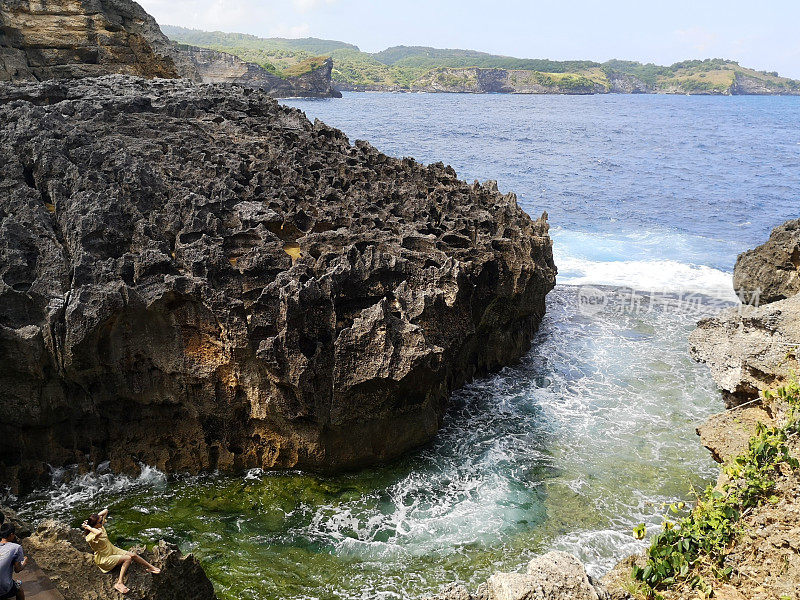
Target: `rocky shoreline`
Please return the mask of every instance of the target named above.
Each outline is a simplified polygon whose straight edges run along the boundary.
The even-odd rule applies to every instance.
[[[800,95],[800,88],[774,85],[758,77],[736,72],[725,86],[692,87],[681,81],[657,85],[629,74],[610,71],[587,74],[563,74],[511,69],[470,67],[464,68],[446,68],[431,69],[409,86],[374,84],[356,85],[340,80],[334,80],[337,90],[360,92],[502,94],[549,94],[572,95],[619,94],[705,95],[726,96],[749,95]]]
[[[197,85],[183,80],[150,80],[112,76],[24,85],[0,85],[0,151],[5,198],[0,247],[0,385],[6,409],[0,419],[0,482],[22,490],[46,478],[50,465],[92,465],[108,460],[116,472],[136,472],[141,462],[168,472],[265,468],[348,469],[390,459],[429,441],[439,428],[450,392],[474,377],[513,362],[526,351],[545,311],[544,297],[556,282],[546,215],[534,221],[517,205],[514,194],[500,194],[495,183],[466,185],[449,167],[388,158],[363,141],[352,145],[342,133],[278,103],[263,92],[234,86]]]

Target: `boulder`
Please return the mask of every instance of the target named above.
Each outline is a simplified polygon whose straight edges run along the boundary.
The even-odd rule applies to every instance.
[[[54,521],[45,521],[37,529],[33,535],[22,542],[26,553],[30,554],[42,570],[68,600],[96,600],[121,597],[113,588],[119,573],[117,568],[104,575],[94,563],[91,550],[80,531]],[[162,541],[151,551],[140,548],[132,549],[161,570],[161,574],[151,575],[140,565],[134,563],[129,567],[125,582],[132,592],[125,597],[131,600],[216,600],[214,589],[198,561],[190,554],[184,556],[174,545]]]
[[[533,220],[493,182],[469,184],[460,181],[451,167],[390,158],[363,141],[352,145],[343,133],[278,104],[263,91],[224,85],[200,85],[185,81],[116,76],[0,86],[0,378],[0,482],[18,490],[48,477],[50,466],[77,464],[87,468],[109,459],[114,471],[137,473],[142,462],[168,472],[259,468],[347,469],[392,459],[431,440],[440,426],[450,392],[471,379],[511,363],[526,352],[544,314],[546,293],[554,286],[556,273],[546,215]]]
[[[488,600],[598,600],[606,595],[603,592],[599,593],[590,580],[582,563],[575,557],[565,552],[553,551],[531,560],[525,573],[496,573],[487,580]]]
[[[760,391],[771,388],[788,380],[798,371],[797,349],[800,344],[800,295],[757,307],[747,306],[735,307],[724,310],[717,316],[701,320],[689,339],[691,356],[697,361],[708,364],[713,378],[722,391],[726,406],[733,407],[756,399]]]
[[[734,271],[734,288],[743,302],[750,304],[766,304],[791,297],[800,292],[800,218],[786,222],[773,230],[767,242],[756,248],[739,255]]]

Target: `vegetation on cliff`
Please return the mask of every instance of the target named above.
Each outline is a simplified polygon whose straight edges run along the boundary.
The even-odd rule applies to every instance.
[[[675,523],[667,516],[661,532],[655,535],[646,553],[646,563],[633,565],[631,575],[637,585],[633,588],[637,594],[649,598],[664,598],[667,591],[692,590],[703,597],[711,597],[720,582],[729,581],[737,570],[737,563],[728,559],[747,529],[746,516],[766,504],[775,505],[782,501],[778,491],[780,479],[795,474],[800,467],[793,440],[800,432],[800,384],[791,382],[773,391],[763,391],[763,402],[775,404],[771,412],[783,414],[779,424],[769,425],[758,421],[746,450],[726,462],[721,468],[721,476],[717,486],[710,486],[700,494],[692,510]],[[670,513],[679,514],[684,510],[683,502],[669,506]],[[638,538],[644,535],[644,527],[640,526],[633,531]]]
[[[333,81],[343,89],[394,90],[467,91],[463,88],[474,84],[465,78],[463,69],[496,69],[509,71],[509,91],[532,91],[525,86],[533,86],[538,93],[557,92],[595,93],[605,91],[642,91],[666,93],[711,94],[746,93],[800,93],[800,82],[781,77],[775,72],[757,71],[740,66],[737,62],[723,59],[689,60],[666,66],[619,60],[612,60],[602,63],[587,60],[557,61],[546,59],[524,59],[467,50],[409,46],[397,46],[375,53],[362,52],[357,46],[337,41],[308,38],[300,39],[264,38],[236,33],[208,32],[164,25],[163,30],[172,40],[231,53],[283,76],[305,67],[295,67],[322,55],[332,57],[334,61]],[[616,85],[619,78],[633,80],[631,88]]]

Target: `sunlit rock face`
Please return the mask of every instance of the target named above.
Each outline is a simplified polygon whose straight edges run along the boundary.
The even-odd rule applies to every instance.
[[[0,81],[27,81],[94,76],[117,73],[147,77],[187,77],[197,79],[198,75],[190,63],[177,58],[177,50],[163,34],[154,19],[136,3],[129,0],[0,0]]]
[[[448,167],[386,157],[363,141],[351,146],[344,134],[278,104],[261,90],[111,76],[27,85],[0,85],[0,454],[0,482],[23,488],[47,474],[47,465],[94,464],[108,459],[117,471],[135,471],[141,462],[168,471],[288,466],[332,471],[387,460],[430,440],[439,427],[450,392],[473,377],[512,362],[525,352],[545,312],[545,297],[556,277],[546,216],[533,220],[493,183],[467,185]]]

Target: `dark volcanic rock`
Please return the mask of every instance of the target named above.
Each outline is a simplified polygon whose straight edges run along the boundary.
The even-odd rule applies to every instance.
[[[734,288],[739,296],[745,303],[753,303],[754,299],[763,304],[788,298],[800,292],[800,218],[786,222],[773,230],[768,241],[762,245],[739,255],[734,272]]]
[[[428,441],[438,429],[450,391],[473,377],[514,361],[526,350],[545,310],[545,295],[553,286],[556,273],[546,219],[532,220],[518,207],[514,194],[501,195],[494,183],[469,185],[458,180],[452,168],[389,158],[362,141],[352,146],[342,133],[280,105],[260,90],[111,76],[97,79],[0,86],[0,384],[0,482],[23,488],[46,473],[46,464],[95,463],[109,458],[116,470],[134,471],[140,461],[169,471],[261,467],[348,468],[388,459]]]
[[[162,33],[154,19],[135,2],[128,0],[0,0],[0,81],[23,81],[94,76],[116,73],[149,77],[184,77],[197,78],[189,66],[175,59],[177,51],[172,43]]]
[[[80,531],[54,521],[45,521],[32,536],[21,542],[24,549],[66,598],[70,600],[95,600],[99,598],[117,598],[122,597],[112,588],[120,572],[116,569],[104,575],[93,562],[91,550]],[[173,545],[162,541],[151,551],[136,547],[137,553],[162,570],[160,575],[147,574],[141,565],[134,563],[129,568],[125,581],[131,592],[125,596],[133,600],[216,600],[214,588],[197,559],[192,554],[185,556]]]

